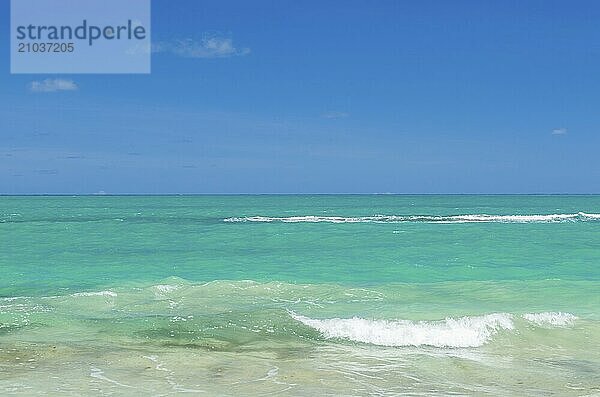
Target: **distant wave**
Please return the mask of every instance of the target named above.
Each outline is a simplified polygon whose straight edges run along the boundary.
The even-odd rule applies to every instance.
[[[371,320],[355,317],[347,319],[342,318],[320,319],[312,319],[289,311],[291,317],[307,326],[317,330],[327,338],[336,338],[383,346],[425,346],[458,348],[479,347],[490,341],[492,336],[503,330],[515,330],[514,316],[507,313],[495,313],[479,316],[452,318],[436,321],[382,320]],[[522,318],[535,325],[542,326],[571,326],[577,317],[569,313],[547,313],[525,313]]]
[[[113,297],[117,297],[117,293],[107,290],[106,291],[90,292],[82,292],[74,293],[69,296],[74,297],[85,297],[96,296]]]
[[[548,223],[573,222],[600,221],[600,214],[579,212],[578,213],[568,214],[526,215],[500,215],[478,214],[454,215],[380,215],[356,217],[328,216],[302,216],[280,217],[259,216],[239,217],[232,217],[224,219],[224,222],[248,222],[271,223],[275,222],[288,223],[405,223],[409,222],[436,223]]]

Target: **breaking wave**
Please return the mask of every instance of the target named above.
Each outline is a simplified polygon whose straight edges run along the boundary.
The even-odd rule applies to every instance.
[[[454,215],[379,215],[356,217],[328,216],[302,216],[280,217],[259,216],[239,217],[232,217],[224,219],[224,222],[248,222],[271,223],[275,222],[286,223],[405,223],[409,222],[436,223],[547,223],[570,222],[600,221],[600,214],[594,213],[589,213],[580,212],[571,214],[522,215],[500,215],[478,214]]]
[[[106,291],[90,292],[82,292],[74,293],[69,296],[74,297],[87,297],[94,296],[113,297],[117,297],[117,293],[107,290]]]
[[[557,327],[572,326],[577,317],[570,313],[558,312],[543,312],[541,313],[527,313],[523,315],[523,318],[532,323],[538,326],[553,326]]]
[[[382,346],[425,346],[453,348],[479,347],[490,341],[493,336],[502,330],[515,330],[515,323],[513,315],[506,313],[495,313],[479,316],[469,316],[433,321],[385,320],[370,320],[357,317],[349,318],[314,319],[290,312],[290,316],[296,320],[320,332],[324,337],[348,340]],[[561,326],[572,325],[576,317],[569,313],[526,313],[522,317],[535,325],[544,326]]]

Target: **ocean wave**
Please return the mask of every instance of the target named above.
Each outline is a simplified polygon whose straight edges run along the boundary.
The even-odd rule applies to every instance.
[[[570,313],[558,312],[543,312],[541,313],[529,313],[523,314],[523,318],[532,323],[539,326],[554,326],[558,327],[571,326],[577,318],[576,316]]]
[[[236,217],[225,218],[223,221],[232,223],[247,222],[270,223],[382,223],[408,223],[412,222],[431,223],[547,223],[570,222],[600,221],[600,214],[579,212],[570,214],[520,215],[500,215],[478,214],[452,215],[379,215],[355,217],[331,216],[315,216],[311,215],[305,216],[278,217],[262,216]]]
[[[342,339],[375,345],[396,347],[405,346],[428,346],[446,348],[456,348],[479,347],[489,342],[494,335],[503,330],[509,331],[515,329],[514,315],[507,313],[495,313],[478,316],[469,316],[433,321],[387,320],[371,320],[357,317],[347,318],[314,319],[291,312],[288,312],[292,318],[318,331],[326,338]],[[577,317],[569,313],[560,313],[546,312],[542,313],[527,313],[522,316],[525,320],[538,326],[563,326],[572,325]]]
[[[168,294],[179,289],[180,287],[179,285],[162,284],[158,285],[152,286],[157,294],[161,295]]]
[[[117,297],[117,293],[107,290],[106,291],[90,292],[82,292],[74,293],[68,296],[75,297],[87,297],[96,296],[113,297]]]
[[[378,320],[371,320],[355,317],[348,319],[337,318],[327,319],[313,319],[293,313],[289,313],[294,319],[320,332],[327,338],[337,338],[384,346],[407,346],[460,347],[478,347],[483,345],[495,334],[500,330],[510,330],[515,327],[510,314],[498,313],[472,317],[449,318],[440,321]]]

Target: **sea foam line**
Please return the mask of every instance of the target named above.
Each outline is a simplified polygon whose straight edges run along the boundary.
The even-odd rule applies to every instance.
[[[96,296],[113,297],[117,297],[117,293],[107,290],[106,291],[90,292],[80,292],[71,294],[68,296],[75,297],[87,297]]]
[[[290,316],[296,320],[318,331],[326,338],[342,339],[382,346],[426,346],[452,348],[480,347],[490,341],[493,336],[502,330],[511,330],[515,328],[514,316],[508,313],[495,313],[478,316],[469,316],[433,321],[387,320],[370,320],[357,317],[347,318],[313,319],[289,311]],[[546,312],[544,313],[526,313],[521,317],[537,326],[571,326],[577,317],[569,313],[559,313]]]
[[[434,223],[548,223],[600,221],[600,214],[594,213],[589,213],[580,212],[571,214],[521,215],[500,215],[478,214],[452,215],[379,215],[355,217],[329,216],[316,216],[312,215],[304,216],[279,217],[261,216],[235,217],[226,218],[222,221],[231,223],[246,222],[271,223],[388,223],[404,223],[411,222]]]

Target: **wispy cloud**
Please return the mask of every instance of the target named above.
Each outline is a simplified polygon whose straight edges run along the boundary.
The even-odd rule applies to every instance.
[[[28,86],[30,91],[35,92],[43,92],[70,91],[74,91],[78,89],[77,84],[73,80],[56,78],[57,79],[47,79],[40,81],[34,81],[30,82]]]
[[[163,42],[157,42],[152,45],[152,52],[158,53],[163,52],[169,52],[179,56],[191,58],[224,58],[236,56],[243,56],[250,53],[250,48],[239,48],[234,45],[232,38],[219,34],[205,34],[203,38],[199,41],[190,38]]]
[[[337,111],[329,111],[322,114],[321,117],[327,119],[338,119],[345,118],[349,117],[349,114],[345,112]]]
[[[567,134],[568,130],[567,128],[554,128],[551,133],[553,135],[563,135]]]

